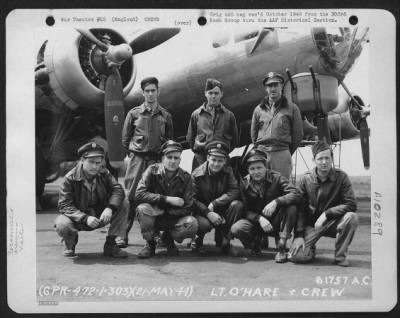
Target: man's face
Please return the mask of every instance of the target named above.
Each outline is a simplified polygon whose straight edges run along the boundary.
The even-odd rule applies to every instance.
[[[101,156],[97,157],[83,158],[81,159],[83,164],[82,166],[84,171],[88,176],[92,177],[96,175],[99,171],[103,162],[103,157],[99,157]]]
[[[316,154],[314,161],[316,165],[318,174],[319,173],[328,173],[332,167],[333,160],[332,159],[331,150],[329,149],[327,149]]]
[[[275,101],[279,100],[281,98],[282,94],[282,84],[277,82],[273,82],[275,83],[271,83],[265,86],[265,89],[269,98]]]
[[[158,90],[156,85],[154,84],[147,84],[144,88],[143,93],[144,99],[145,97],[145,102],[151,104],[156,103],[158,98]]]
[[[207,156],[208,166],[211,172],[216,173],[217,173],[222,170],[224,166],[226,163],[226,158],[224,157],[217,156],[213,155],[209,155]]]
[[[165,169],[171,172],[176,171],[179,167],[181,160],[181,152],[171,152],[162,156],[162,163]]]
[[[267,170],[266,165],[260,161],[257,161],[253,163],[250,163],[248,167],[248,171],[252,180],[255,181],[260,181],[265,177]]]
[[[205,97],[206,95],[208,105],[213,106],[218,106],[220,103],[223,93],[220,88],[216,86],[212,89],[205,92]]]

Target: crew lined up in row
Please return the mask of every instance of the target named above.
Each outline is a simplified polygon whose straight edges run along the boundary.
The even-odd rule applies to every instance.
[[[355,200],[350,181],[344,172],[332,166],[332,155],[329,145],[324,142],[317,142],[312,149],[316,167],[303,177],[298,187],[290,184],[288,178],[291,173],[291,155],[298,147],[303,136],[301,117],[297,106],[289,102],[282,94],[283,77],[279,73],[270,72],[263,81],[267,94],[266,98],[254,109],[250,134],[255,147],[246,156],[247,175],[238,183],[228,162],[229,152],[239,144],[235,116],[220,102],[224,92],[221,83],[213,79],[207,80],[205,88],[206,102],[192,113],[188,129],[187,139],[194,153],[192,175],[179,167],[182,149],[180,144],[172,140],[173,130],[172,116],[158,104],[158,82],[156,78],[147,78],[140,82],[145,100],[141,106],[134,108],[127,114],[123,131],[122,142],[129,156],[125,179],[126,201],[124,190],[102,165],[105,154],[103,148],[96,143],[86,144],[77,151],[82,161],[68,173],[60,191],[59,208],[62,214],[56,220],[56,229],[64,242],[64,256],[74,256],[79,230],[91,230],[111,223],[103,254],[116,257],[127,257],[126,253],[120,249],[128,245],[128,235],[136,213],[146,244],[137,257],[144,258],[154,256],[156,247],[156,238],[162,231],[161,240],[170,255],[179,254],[175,242],[181,242],[187,238],[192,239],[192,249],[200,254],[204,252],[203,240],[206,233],[215,228],[215,241],[223,254],[232,254],[231,239],[238,238],[253,255],[260,255],[264,235],[273,235],[276,239],[278,250],[275,259],[278,263],[290,260],[299,262],[311,260],[315,254],[315,243],[322,236],[336,236],[335,261],[342,266],[348,266],[346,255],[358,223]],[[293,234],[294,238],[288,255],[286,251],[286,243]]]

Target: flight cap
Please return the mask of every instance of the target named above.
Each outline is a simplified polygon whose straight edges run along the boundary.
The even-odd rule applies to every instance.
[[[161,156],[165,155],[171,152],[182,152],[183,150],[182,145],[179,143],[173,140],[167,140],[161,147],[160,152]]]
[[[206,146],[206,151],[207,155],[211,155],[216,156],[227,158],[229,154],[229,147],[225,142],[219,141],[210,141]]]
[[[263,85],[266,86],[272,83],[279,83],[283,84],[284,82],[284,77],[280,74],[276,72],[269,72],[265,78],[263,80]]]
[[[90,142],[86,144],[85,144],[78,149],[77,153],[79,157],[87,158],[94,157],[103,157],[105,156],[105,152],[103,147],[102,147],[98,144],[94,142]]]

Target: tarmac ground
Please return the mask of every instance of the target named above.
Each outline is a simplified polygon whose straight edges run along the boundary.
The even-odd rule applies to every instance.
[[[367,300],[372,297],[371,258],[371,217],[370,200],[366,199],[358,200],[358,211],[360,223],[349,251],[350,267],[340,267],[334,264],[334,239],[322,237],[317,244],[317,254],[314,262],[307,264],[295,264],[291,263],[277,264],[274,260],[276,252],[274,238],[269,238],[269,248],[264,250],[260,257],[250,257],[237,239],[232,242],[236,256],[223,256],[215,246],[213,232],[207,234],[205,238],[206,254],[198,255],[192,252],[186,239],[182,244],[177,244],[180,251],[179,256],[167,256],[165,248],[158,248],[154,257],[143,260],[136,257],[144,244],[136,219],[129,236],[129,246],[124,250],[129,254],[127,259],[116,259],[103,256],[103,249],[106,233],[104,228],[89,232],[80,232],[75,257],[67,258],[62,255],[63,245],[53,228],[54,220],[58,214],[56,204],[58,196],[58,184],[48,184],[43,202],[43,209],[36,214],[37,266],[37,293],[38,301],[74,302],[156,300],[222,300],[226,301],[271,299],[278,300],[314,299]]]

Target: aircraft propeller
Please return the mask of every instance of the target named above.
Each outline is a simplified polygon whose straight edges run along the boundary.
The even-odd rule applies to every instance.
[[[108,157],[112,166],[117,167],[121,167],[124,155],[124,150],[121,141],[121,136],[125,113],[124,107],[123,86],[119,70],[120,66],[127,60],[132,57],[132,49],[130,45],[125,43],[114,45],[111,44],[111,38],[104,36],[102,40],[98,39],[90,30],[82,29],[76,29],[83,37],[96,45],[100,50],[104,52],[104,62],[108,68],[107,78],[105,84],[104,109],[106,136],[108,144]]]
[[[370,165],[369,144],[369,129],[368,124],[366,119],[370,114],[370,109],[363,105],[362,101],[354,97],[344,83],[345,82],[341,82],[342,86],[350,97],[352,102],[350,109],[351,117],[353,118],[356,125],[359,129],[360,133],[360,138],[361,146],[363,161],[365,169],[369,169]]]

